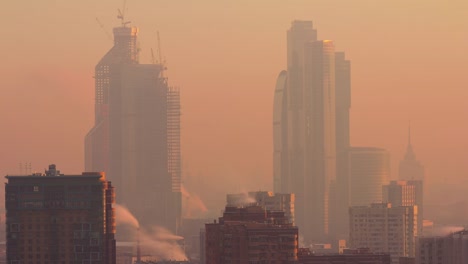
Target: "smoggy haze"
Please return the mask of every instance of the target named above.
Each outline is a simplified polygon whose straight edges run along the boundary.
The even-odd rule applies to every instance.
[[[412,140],[417,157],[425,166],[430,199],[441,195],[432,187],[439,183],[445,190],[449,185],[456,189],[449,195],[443,193],[449,203],[464,199],[460,194],[467,189],[468,125],[468,73],[468,15],[468,2],[463,0],[363,1],[316,0],[290,1],[243,0],[233,1],[203,0],[127,0],[127,19],[140,28],[141,62],[150,62],[150,47],[156,48],[156,30],[160,31],[163,56],[168,61],[170,84],[181,87],[182,119],[182,145],[185,181],[188,189],[200,196],[210,209],[221,204],[226,192],[272,188],[272,123],[273,93],[277,75],[286,65],[286,31],[293,19],[313,20],[319,39],[332,39],[338,51],[345,51],[352,64],[351,143],[356,146],[375,146],[388,149],[392,156],[392,177],[396,179],[397,165],[406,150],[408,120],[412,122]],[[48,163],[56,163],[65,174],[84,171],[83,137],[94,122],[94,65],[113,44],[94,18],[99,19],[110,34],[118,22],[115,16],[123,1],[95,0],[71,1],[29,1],[2,2],[0,20],[3,30],[0,45],[0,118],[2,125],[0,171],[2,175],[19,173],[18,162],[31,162],[33,170],[41,171]],[[200,187],[212,182],[214,191],[210,195]]]

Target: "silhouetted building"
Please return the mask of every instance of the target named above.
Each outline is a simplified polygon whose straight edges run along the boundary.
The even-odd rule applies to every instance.
[[[464,264],[468,263],[468,231],[462,230],[445,236],[437,237],[421,237],[417,239],[416,260],[416,264]]]
[[[407,181],[391,181],[389,185],[384,185],[382,190],[383,194],[383,202],[391,203],[393,207],[400,206],[412,206],[416,205],[418,209],[418,232],[421,236],[423,233],[423,182],[420,180],[411,180]]]
[[[328,237],[329,213],[330,183],[336,177],[335,112],[335,53],[333,44],[330,40],[317,41],[316,32],[313,28],[311,21],[293,21],[292,25],[287,34],[287,72],[280,72],[275,91],[274,118],[274,191],[278,193],[294,193],[296,197],[295,212],[296,223],[301,229],[301,233],[307,241],[320,241]]]
[[[350,166],[349,175],[349,206],[361,206],[382,202],[382,186],[388,183],[390,175],[390,156],[389,152],[383,149],[370,147],[352,147],[349,152],[349,162]]]
[[[65,175],[56,170],[55,165],[50,165],[48,170],[43,174],[38,173],[26,176],[6,176],[7,182],[5,186],[5,201],[7,213],[7,263],[99,263],[112,264],[116,263],[115,223],[113,210],[114,196],[112,182],[106,181],[104,173],[85,172],[80,175]]]
[[[351,104],[351,64],[349,60],[346,60],[344,51],[335,53],[335,95],[336,129],[336,184],[335,188],[330,190],[331,197],[330,200],[330,234],[336,237],[347,237],[349,230],[347,218],[348,218],[349,192],[349,157],[348,153],[350,146],[350,120],[349,116]]]
[[[350,239],[349,243],[352,248],[368,248],[373,252],[385,252],[390,253],[393,264],[398,264],[399,257],[415,257],[415,252],[416,236],[418,236],[417,220],[418,216],[417,206],[407,206],[393,207],[387,203],[381,203],[368,206],[358,206],[350,207],[349,211],[350,215]]]
[[[288,219],[288,221],[294,225],[294,208],[295,198],[294,194],[280,194],[267,191],[260,191],[256,192],[252,192],[235,194],[227,194],[227,206],[242,207],[253,205],[257,205],[265,207],[265,209],[272,211],[283,211]]]
[[[284,212],[274,211],[270,211],[260,206],[249,206],[244,208],[234,207],[226,207],[223,216],[219,218],[219,222],[210,223],[205,225],[206,231],[206,236],[205,249],[206,255],[205,264],[232,263],[244,264],[257,263],[297,263],[298,235],[298,229],[289,222]]]
[[[301,264],[390,264],[391,262],[390,255],[385,253],[374,253],[367,249],[346,249],[343,254],[314,254],[307,248],[300,248],[298,256],[298,263]]]
[[[85,168],[90,171],[106,171],[109,179],[113,181],[119,193],[117,202],[128,207],[144,228],[153,225],[163,226],[177,233],[181,213],[180,178],[181,174],[180,153],[180,107],[179,90],[169,87],[164,74],[165,66],[161,64],[141,65],[138,60],[137,28],[123,26],[114,29],[114,45],[96,66],[95,75],[96,100],[95,105],[95,125],[85,137]]]
[[[423,165],[417,160],[411,143],[411,130],[409,127],[408,134],[408,144],[404,159],[400,161],[399,168],[399,180],[417,180],[424,181],[424,174],[425,174]]]

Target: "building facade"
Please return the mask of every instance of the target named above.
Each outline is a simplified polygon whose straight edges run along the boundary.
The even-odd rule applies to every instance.
[[[178,89],[169,86],[164,73],[166,67],[162,64],[139,65],[137,39],[138,28],[122,26],[114,29],[114,45],[96,66],[95,83],[96,94],[95,111],[95,125],[85,137],[85,166],[87,171],[105,171],[109,179],[113,181],[119,193],[117,202],[126,206],[135,216],[144,228],[157,224],[177,233],[181,215],[181,197],[180,182],[181,174],[180,151],[180,97]]]
[[[384,185],[382,190],[383,194],[383,202],[391,203],[393,207],[400,206],[417,206],[418,210],[418,232],[421,236],[423,233],[423,182],[420,180],[409,180],[407,181],[390,181],[389,185]]]
[[[50,165],[48,170],[43,174],[38,173],[26,176],[6,176],[7,182],[5,186],[5,201],[7,213],[6,225],[7,229],[7,263],[94,263],[111,264],[116,263],[115,225],[113,204],[114,200],[114,193],[112,183],[107,181],[103,173],[84,173],[80,175],[64,175],[57,171],[55,165]]]
[[[219,222],[210,223],[205,225],[205,264],[234,263],[242,264],[259,263],[297,263],[298,237],[298,229],[290,223],[283,212],[266,210],[263,206],[250,206],[246,207],[226,207],[223,217],[219,218]]]
[[[242,207],[253,205],[258,205],[264,207],[268,210],[273,211],[283,211],[289,222],[294,225],[295,221],[294,216],[294,212],[295,194],[281,194],[275,193],[268,191],[259,191],[257,192],[253,192],[234,194],[227,194],[227,206]]]
[[[445,236],[437,237],[420,237],[417,242],[416,259],[416,264],[461,264],[468,263],[468,231],[462,230]]]
[[[417,224],[418,212],[416,206],[407,206],[393,207],[388,203],[378,203],[367,206],[354,206],[349,208],[350,220],[350,246],[353,248],[368,248],[373,252],[386,252],[390,254],[392,259],[392,264],[398,264],[399,257],[415,257],[416,236],[418,236],[418,229]]]

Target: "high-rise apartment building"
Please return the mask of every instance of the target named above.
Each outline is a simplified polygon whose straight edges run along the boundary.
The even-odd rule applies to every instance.
[[[294,193],[296,197],[296,223],[300,227],[302,234],[307,241],[320,241],[328,236],[329,209],[328,201],[329,197],[330,182],[336,178],[335,95],[335,53],[333,44],[330,40],[317,41],[317,34],[312,25],[312,21],[293,21],[291,28],[287,32],[287,71],[279,74],[275,91],[274,114],[274,191],[278,193]]]
[[[382,202],[387,202],[392,204],[392,206],[412,206],[416,205],[418,209],[418,232],[420,235],[423,234],[423,182],[420,180],[411,180],[407,181],[391,181],[388,185],[384,185],[382,190],[383,194]]]
[[[205,225],[205,264],[232,263],[246,264],[255,263],[297,263],[298,243],[298,229],[290,223],[284,213],[279,211],[270,211],[260,206],[249,206],[241,208],[235,207],[226,207],[223,216],[219,218],[219,222],[210,223]]]
[[[119,194],[117,202],[126,206],[136,217],[143,227],[154,225],[163,226],[176,233],[180,222],[181,206],[180,179],[181,175],[180,152],[180,106],[179,91],[169,86],[164,76],[165,66],[161,64],[139,65],[137,39],[138,28],[122,26],[114,29],[114,46],[101,60],[96,67],[95,82],[96,95],[95,110],[95,125],[85,137],[85,166],[87,171],[106,171],[109,179],[113,181]]]
[[[436,237],[418,237],[416,253],[416,264],[463,264],[468,263],[468,230],[463,230],[453,233],[447,234],[446,236]]]
[[[267,210],[274,211],[283,211],[289,222],[294,225],[295,221],[294,217],[295,215],[294,206],[295,202],[295,198],[294,194],[281,194],[275,193],[268,191],[259,191],[257,192],[253,192],[233,194],[227,194],[227,206],[240,207],[244,207],[252,205],[258,205],[263,207]]]
[[[387,184],[390,176],[390,156],[389,152],[381,148],[367,147],[352,147],[349,151],[349,206],[364,206],[369,204],[382,202],[382,186]]]
[[[5,186],[5,202],[7,213],[6,225],[7,229],[7,263],[94,263],[111,264],[116,263],[115,225],[113,204],[114,200],[114,193],[112,183],[107,181],[103,173],[85,172],[80,175],[65,175],[56,170],[55,165],[50,165],[45,174],[37,173],[25,176],[6,176],[7,182]]]
[[[399,257],[415,257],[415,252],[416,236],[418,236],[418,215],[417,206],[404,206],[394,207],[388,203],[380,203],[367,206],[354,206],[349,208],[350,220],[350,246],[353,248],[368,248],[373,252],[386,252],[390,254],[392,259],[392,264],[398,264]]]

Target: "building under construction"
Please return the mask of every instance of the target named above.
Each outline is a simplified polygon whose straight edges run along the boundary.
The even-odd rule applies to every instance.
[[[180,147],[180,105],[179,90],[168,85],[167,79],[164,75],[165,67],[161,60],[152,64],[139,64],[137,39],[138,29],[134,27],[128,27],[121,16],[123,22],[121,27],[114,28],[114,45],[100,61],[95,68],[95,124],[85,137],[85,166],[87,171],[105,171],[116,187],[117,203],[124,205],[134,214],[143,228],[157,225],[165,227],[177,234],[181,211],[180,180],[181,176]]]
[[[13,176],[6,176],[8,181],[5,186],[5,201],[7,213],[6,221],[7,239],[7,263],[85,263],[112,264],[116,263],[115,223],[113,210],[114,196],[113,187],[103,173],[84,173],[80,175],[64,175],[57,171],[55,165],[50,165],[45,174],[37,173],[31,175]]]

